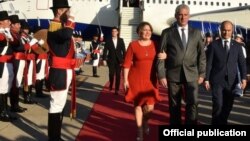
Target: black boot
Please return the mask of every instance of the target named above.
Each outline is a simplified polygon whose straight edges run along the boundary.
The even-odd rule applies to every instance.
[[[22,88],[18,88],[14,86],[13,86],[11,90],[10,97],[11,108],[11,112],[16,112],[21,113],[25,111],[26,110],[28,109],[26,108],[22,108],[24,107],[19,106],[19,94],[21,90],[22,92]]]
[[[93,66],[93,77],[99,77],[99,75],[97,75],[97,67],[95,66]]]
[[[49,113],[48,116],[48,141],[59,141],[63,140],[61,138],[61,132],[62,118],[62,114],[60,113]]]
[[[9,114],[7,104],[7,99],[8,95],[6,94],[0,94],[0,105],[1,103],[0,108],[0,121],[6,122],[10,122],[17,119],[16,117],[13,117]]]
[[[43,80],[36,80],[35,88],[36,90],[36,97],[43,98],[45,98],[49,96],[44,94],[43,93],[42,89],[43,87]]]
[[[33,101],[32,92],[32,86],[28,86],[28,90],[27,92],[24,88],[23,94],[24,92],[24,103],[27,104],[36,104],[37,103],[34,99]]]

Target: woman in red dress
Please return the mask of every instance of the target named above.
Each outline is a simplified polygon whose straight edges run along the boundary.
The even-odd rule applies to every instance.
[[[136,124],[138,129],[137,134],[137,141],[143,141],[143,133],[148,134],[149,130],[148,121],[152,112],[154,108],[155,103],[160,100],[157,81],[156,72],[154,65],[156,56],[156,45],[151,39],[152,32],[153,30],[151,25],[147,22],[141,22],[137,28],[137,34],[139,35],[139,39],[131,42],[127,50],[124,63],[123,65],[124,69],[124,85],[126,93],[125,98],[126,102],[133,102],[135,107],[135,116]]]

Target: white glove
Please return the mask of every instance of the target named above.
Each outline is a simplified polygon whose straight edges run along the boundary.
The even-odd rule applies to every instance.
[[[43,39],[40,39],[38,42],[39,45],[41,46],[45,43]]]
[[[5,35],[8,39],[13,40],[13,38],[10,32],[10,28],[5,28],[4,31]]]
[[[2,28],[0,28],[0,33],[5,33],[5,30]]]
[[[30,42],[29,43],[30,46],[32,46],[38,42],[39,41],[35,38],[32,38]]]
[[[34,38],[34,33],[32,31],[30,34],[30,37]]]

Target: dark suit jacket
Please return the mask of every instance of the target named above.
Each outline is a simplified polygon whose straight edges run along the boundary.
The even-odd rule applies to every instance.
[[[188,27],[188,38],[187,47],[185,48],[183,47],[180,35],[176,26],[173,26],[162,31],[160,46],[160,51],[164,50],[167,54],[167,59],[165,60],[158,60],[157,62],[158,74],[159,79],[164,78],[167,76],[168,81],[177,82],[181,82],[183,78],[182,74],[181,76],[183,70],[187,82],[192,82],[197,80],[199,76],[204,77],[205,79],[206,61],[206,56],[204,50],[204,45],[202,41],[201,33],[199,30]]]
[[[230,45],[230,49],[228,59],[227,61],[227,57],[225,49],[223,48],[222,41],[221,39],[213,41],[208,47],[207,54],[207,67],[206,80],[210,81],[211,83],[216,84],[223,82],[225,79],[226,71],[228,74],[228,80],[229,84],[233,84],[234,83],[236,78],[237,78],[237,66],[239,66],[240,73],[242,79],[246,79],[246,62],[243,53],[242,48],[240,44],[233,40],[231,40]]]
[[[112,38],[110,39],[108,39],[105,43],[103,55],[103,60],[107,60],[108,63],[115,63],[113,62],[118,61],[117,63],[121,64],[122,62],[123,64],[123,60],[125,55],[125,46],[124,42],[122,38],[118,38],[117,40],[117,44],[116,48],[115,48]]]

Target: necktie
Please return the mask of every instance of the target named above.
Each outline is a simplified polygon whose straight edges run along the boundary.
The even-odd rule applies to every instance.
[[[184,48],[186,48],[187,41],[186,40],[186,36],[184,30],[186,29],[183,28],[181,29],[182,33],[182,43]]]
[[[224,40],[224,48],[226,52],[226,63],[228,61],[229,51],[228,40]],[[228,75],[228,68],[226,64],[226,75]]]
[[[224,43],[224,49],[226,50],[227,56],[229,52],[228,40],[225,40]]]

